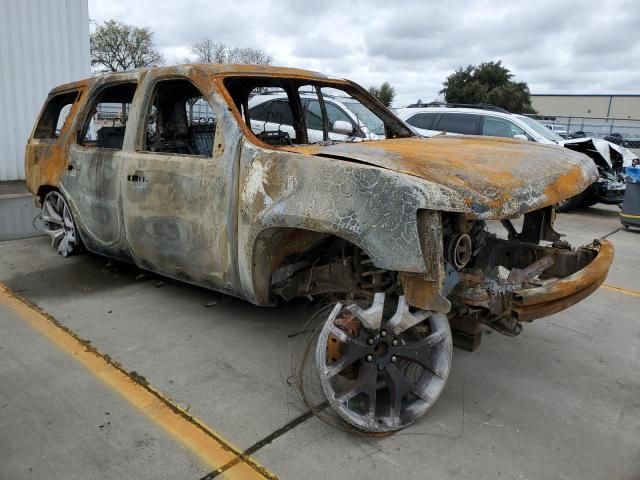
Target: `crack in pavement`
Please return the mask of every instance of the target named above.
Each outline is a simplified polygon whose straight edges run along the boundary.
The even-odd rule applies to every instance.
[[[329,403],[325,401],[312,409],[300,415],[292,420],[282,427],[276,430],[269,435],[265,437],[248,448],[236,458],[225,465],[211,472],[200,479],[201,480],[212,480],[239,463],[246,457],[253,454],[265,446],[271,443],[276,439],[304,422],[314,416],[314,414],[325,409]]]

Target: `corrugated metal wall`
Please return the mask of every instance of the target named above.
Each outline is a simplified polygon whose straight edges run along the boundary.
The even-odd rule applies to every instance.
[[[88,0],[0,0],[0,70],[0,181],[24,179],[24,147],[38,113],[49,90],[59,84],[87,77],[90,73]]]

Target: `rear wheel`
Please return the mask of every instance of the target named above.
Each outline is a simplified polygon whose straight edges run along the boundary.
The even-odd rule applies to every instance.
[[[411,312],[403,296],[399,297],[396,311],[391,315],[385,315],[385,293],[376,293],[372,307],[365,310],[354,304],[344,307],[342,303],[337,303],[324,324],[317,341],[316,350],[316,363],[323,391],[332,408],[343,420],[359,429],[370,432],[381,432],[397,430],[407,426],[423,415],[434,405],[441,393],[447,380],[451,365],[452,338],[447,316],[440,313],[421,311]]]
[[[78,251],[78,241],[75,226],[69,206],[63,196],[57,191],[50,191],[45,197],[42,206],[42,220],[44,224],[44,232],[50,236],[52,247],[58,251],[65,258],[66,257]]]

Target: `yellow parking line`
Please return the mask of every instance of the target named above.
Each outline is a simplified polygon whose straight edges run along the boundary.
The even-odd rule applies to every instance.
[[[115,361],[97,351],[94,347],[27,300],[14,293],[0,282],[0,304],[9,308],[34,329],[45,336],[61,349],[73,357],[93,374],[114,390],[179,442],[189,449],[208,465],[215,469],[223,466],[234,460],[240,460],[234,468],[225,472],[225,478],[234,479],[276,479],[277,477],[245,455],[202,422],[173,403],[150,386],[144,378],[128,372]]]
[[[630,296],[636,297],[640,297],[640,291],[625,288],[611,285],[607,284],[603,284],[601,287],[606,289],[609,290],[614,291]]]

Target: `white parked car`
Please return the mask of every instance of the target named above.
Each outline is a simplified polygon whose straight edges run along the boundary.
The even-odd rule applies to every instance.
[[[510,113],[500,108],[484,105],[459,106],[455,104],[430,104],[412,106],[396,110],[397,115],[404,120],[419,134],[430,137],[443,134],[452,135],[477,135],[503,137],[552,145],[559,145],[585,154],[592,158],[600,173],[600,179],[584,192],[557,205],[557,210],[566,211],[582,206],[589,206],[597,203],[614,204],[622,204],[626,187],[623,166],[629,165],[637,156],[628,149],[602,139],[590,138],[578,138],[566,140],[537,120],[524,115]]]
[[[376,140],[385,138],[384,124],[359,102],[351,97],[341,94],[329,95],[323,92],[323,99],[328,119],[329,141],[349,141]],[[257,135],[273,136],[278,135],[283,138],[283,143],[287,143],[287,136],[295,139],[295,132],[290,104],[285,93],[281,91],[273,91],[260,95],[256,95],[249,99],[248,104],[250,114],[252,131]],[[323,117],[319,100],[315,93],[300,93],[301,103],[306,124],[309,143],[323,143]]]
[[[552,124],[544,124],[545,128],[546,127],[553,132],[557,134],[563,138],[567,138],[568,134],[567,128],[562,125]]]

